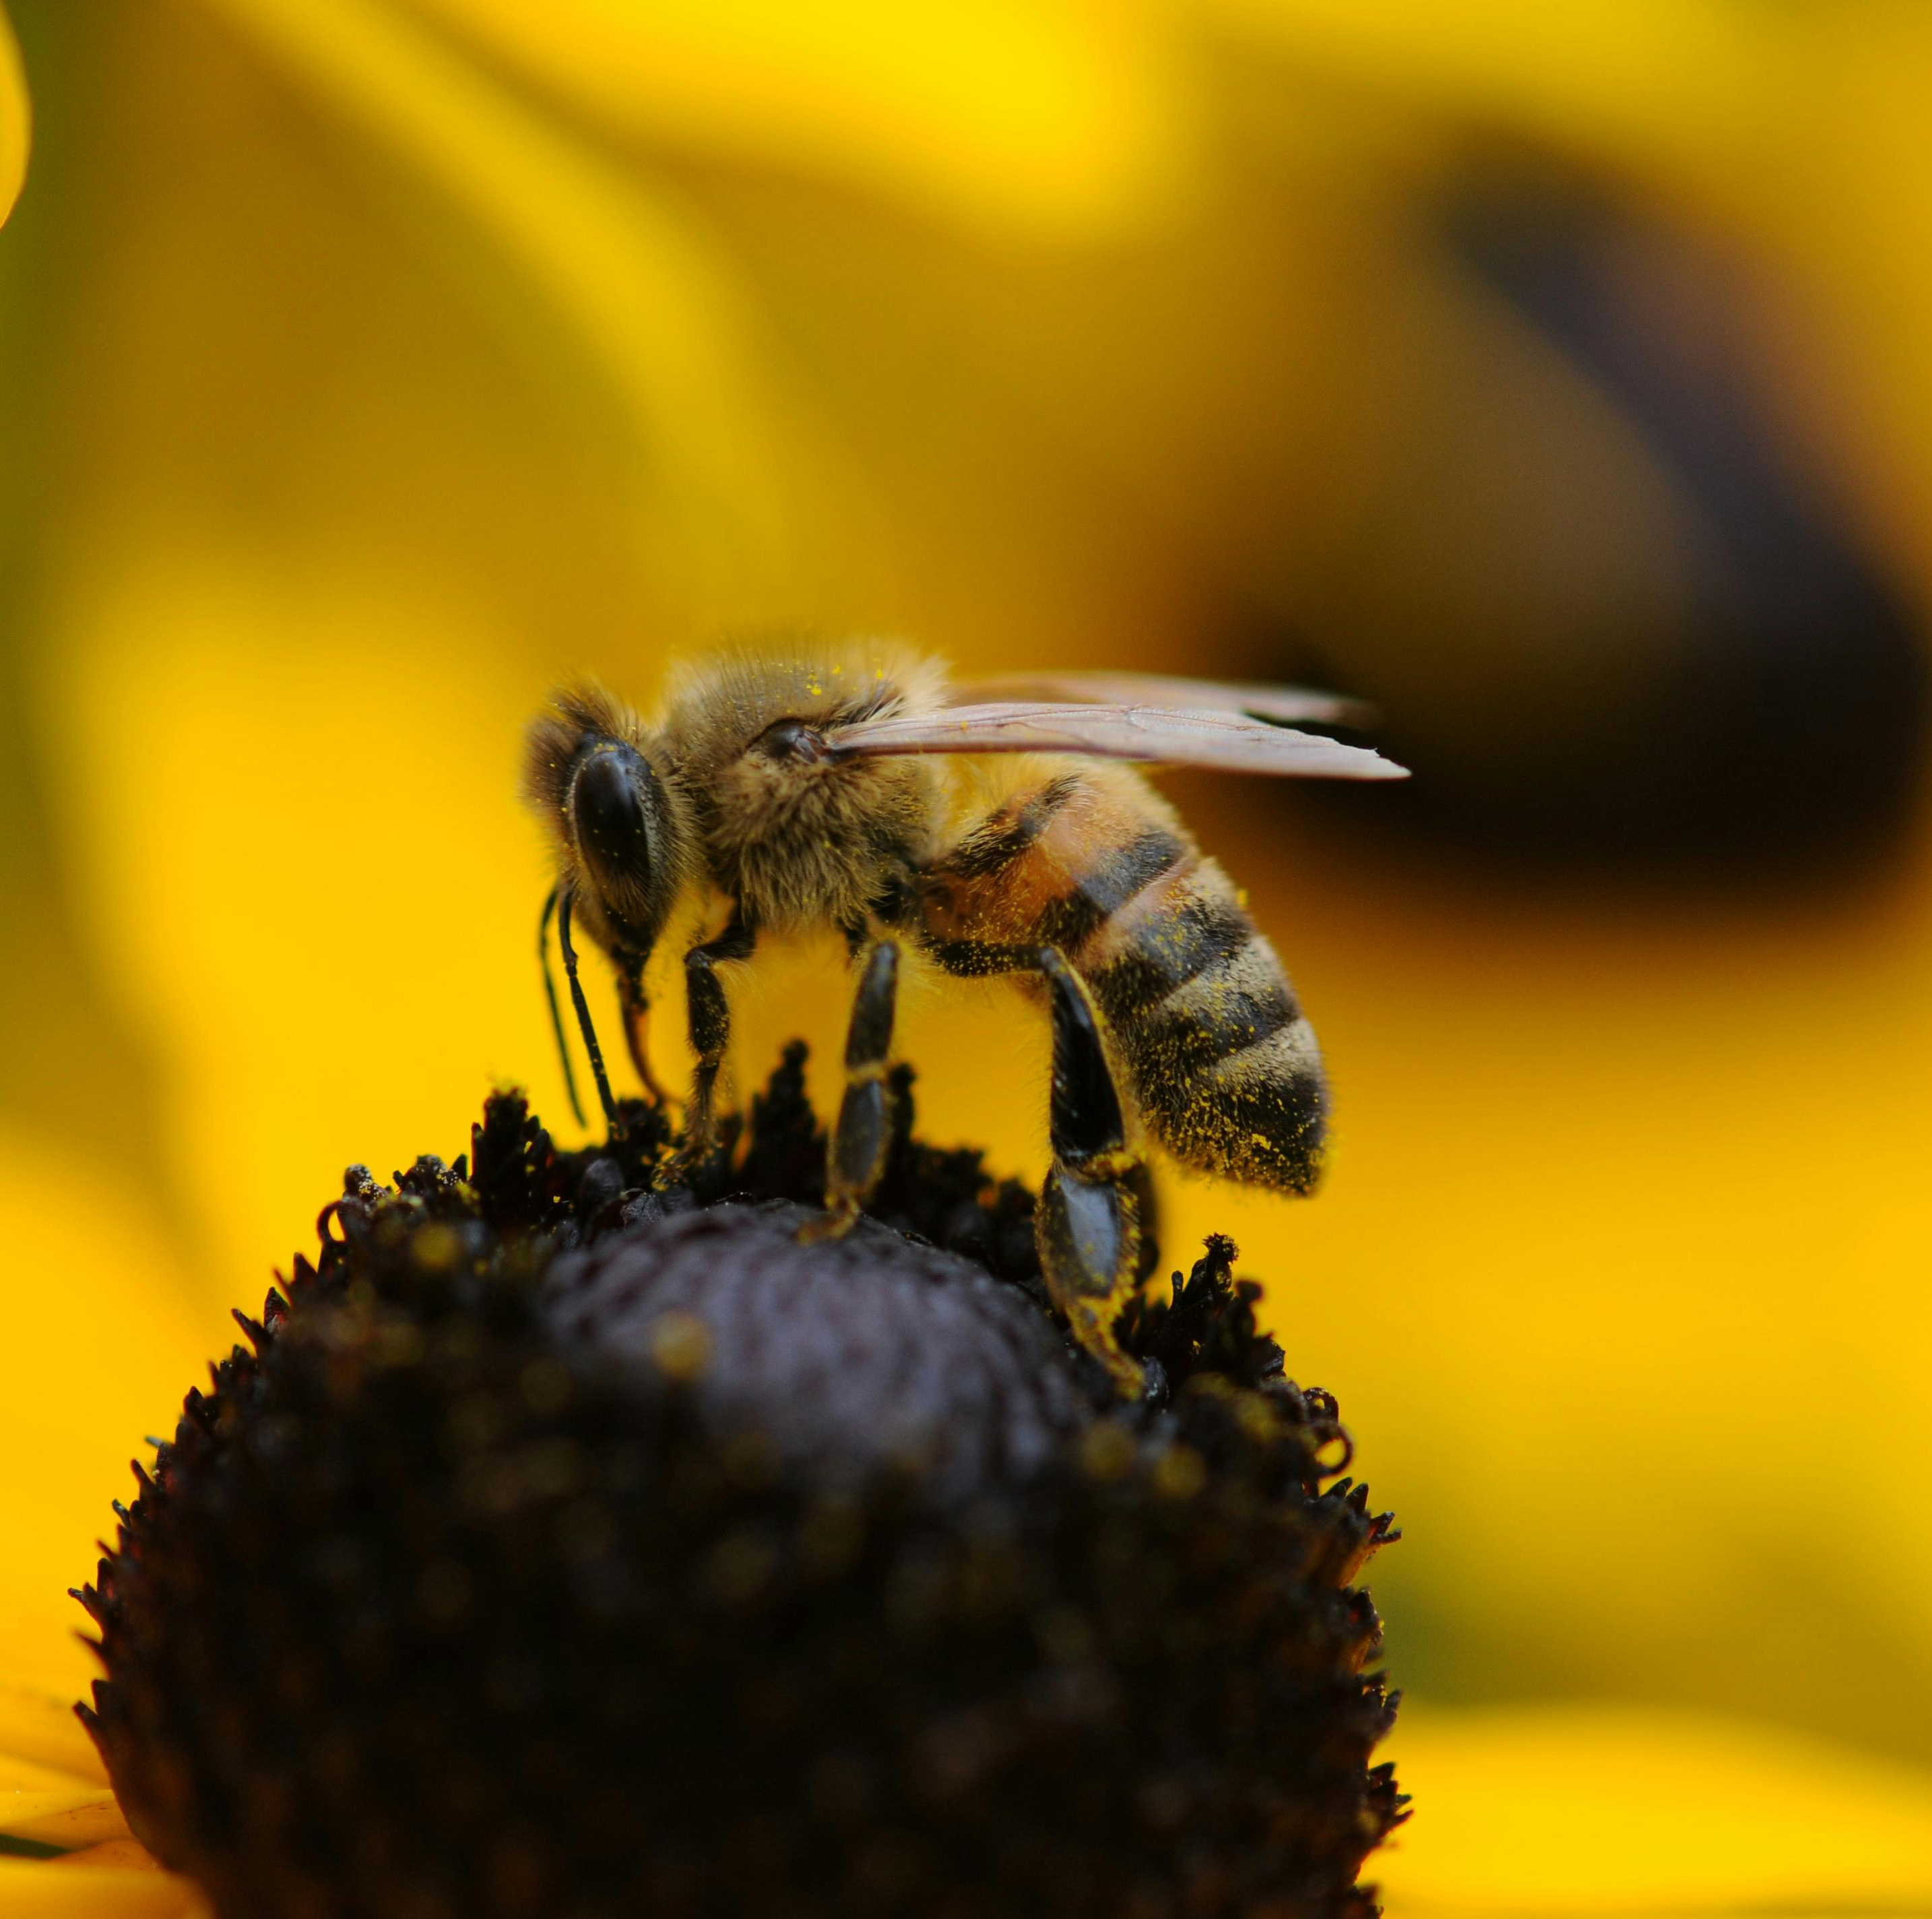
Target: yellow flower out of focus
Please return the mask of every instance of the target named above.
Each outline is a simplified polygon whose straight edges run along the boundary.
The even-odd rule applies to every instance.
[[[20,65],[19,49],[10,26],[0,14],[0,222],[15,203],[25,176],[28,147],[30,116],[28,96]]]
[[[1561,328],[1565,299],[1606,283],[1706,377],[1744,380],[1756,431],[1847,525],[1921,647],[1932,598],[1931,14],[1907,0],[1808,8],[1677,0],[1556,7],[1268,0],[894,8],[640,0],[13,0],[0,41],[0,875],[10,930],[0,1005],[0,1439],[10,1464],[0,1617],[0,1911],[186,1914],[193,1890],[146,1866],[67,1707],[92,1677],[70,1602],[145,1434],[161,1431],[352,1159],[386,1171],[450,1137],[493,1080],[562,1109],[531,950],[543,861],[514,794],[518,731],[550,681],[586,669],[647,700],[669,656],[719,630],[787,623],[906,632],[976,667],[1052,662],[1332,678],[1441,740],[1448,771],[1517,767],[1520,814],[1645,687],[1694,703],[1698,674],[1660,639],[1708,573],[1695,487],[1657,449],[1697,408],[1676,389],[1661,426]],[[1236,1236],[1300,1377],[1334,1388],[1408,1541],[1375,1584],[1406,1705],[1391,1748],[1417,1815],[1370,1870],[1395,1913],[1580,1914],[1932,1910],[1932,1555],[1922,1524],[1932,1314],[1932,850],[1915,799],[1886,845],[1779,891],[1510,869],[1202,782],[1175,791],[1280,947],[1321,1034],[1337,1090],[1336,1169],[1312,1203],[1173,1185],[1168,1243]],[[1036,1178],[1043,1142],[1000,1089],[1044,1060],[1000,996],[946,991],[904,1010],[926,1130]],[[742,996],[740,1078],[753,1083],[794,1032],[836,1058],[839,956],[762,956]],[[1516,281],[1468,233],[1501,180],[1560,233]],[[1795,704],[1828,704],[1830,658]]]

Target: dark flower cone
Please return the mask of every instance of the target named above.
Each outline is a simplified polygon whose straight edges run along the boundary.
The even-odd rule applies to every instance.
[[[1390,1768],[1369,1763],[1395,1707],[1368,1662],[1380,1637],[1358,1571],[1391,1531],[1341,1471],[1349,1450],[1331,1398],[1288,1382],[1224,1241],[1121,1328],[1148,1389],[1129,1407],[1048,1309],[1033,1254],[1029,1194],[988,1179],[977,1155],[900,1142],[875,1214],[843,1240],[803,1246],[795,1229],[819,1198],[824,1154],[794,1047],[728,1149],[694,1168],[646,1108],[603,1149],[560,1152],[516,1095],[492,1098],[466,1161],[421,1160],[389,1188],[352,1168],[322,1239],[187,1407],[86,1591],[107,1674],[84,1708],[134,1829],[164,1863],[200,1880],[224,1919],[584,1919],[622,1914],[1046,1914],[1131,1919],[1372,1914],[1361,1863],[1403,1814]]]

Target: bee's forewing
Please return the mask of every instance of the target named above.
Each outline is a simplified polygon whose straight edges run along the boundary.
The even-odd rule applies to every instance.
[[[1004,701],[953,707],[936,713],[872,719],[826,731],[826,744],[838,756],[863,756],[936,753],[1046,752],[1276,775],[1372,779],[1406,778],[1407,770],[1370,750],[1229,713],[1126,704]]]
[[[1276,722],[1316,721],[1366,728],[1376,724],[1378,715],[1368,703],[1315,689],[1268,684],[1230,683],[1149,674],[1051,670],[991,676],[956,683],[950,691],[952,705],[971,706],[994,702],[1069,702],[1245,714]]]

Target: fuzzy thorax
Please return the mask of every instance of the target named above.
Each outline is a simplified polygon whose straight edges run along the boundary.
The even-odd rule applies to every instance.
[[[772,730],[787,719],[824,728],[884,713],[932,710],[938,703],[944,674],[933,662],[864,643],[824,650],[808,645],[713,654],[674,678],[658,737],[662,761],[691,802],[707,878],[754,925],[778,932],[861,925],[892,874],[922,859],[938,827],[941,788],[932,765],[915,758],[835,761],[797,750],[794,735]]]
[[[931,833],[936,785],[929,765],[913,759],[806,763],[753,748],[732,763],[704,795],[699,806],[709,865],[717,884],[754,923],[782,934],[829,924],[842,929],[862,926],[892,874],[919,862]]]

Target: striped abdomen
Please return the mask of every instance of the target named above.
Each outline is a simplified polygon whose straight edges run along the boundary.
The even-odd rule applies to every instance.
[[[1115,1056],[1150,1131],[1177,1159],[1205,1171],[1281,1190],[1306,1191],[1320,1173],[1326,1099],[1319,1051],[1272,947],[1250,921],[1227,874],[1201,851],[1173,813],[1136,774],[1107,767],[1067,773],[1009,801],[928,872],[921,887],[927,929],[946,962],[970,969],[976,947],[996,965],[1000,949],[1048,944],[1060,948],[1085,979],[1108,1024]]]

